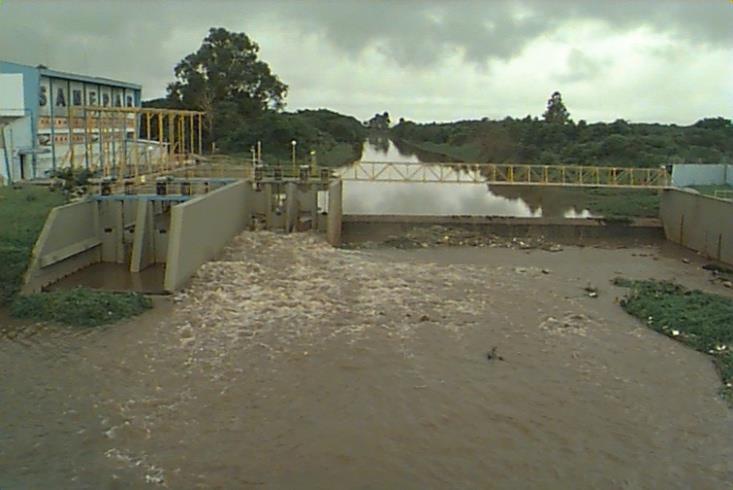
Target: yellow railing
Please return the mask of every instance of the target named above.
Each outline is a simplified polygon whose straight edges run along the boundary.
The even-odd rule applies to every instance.
[[[157,174],[187,167],[203,152],[203,141],[202,137],[204,113],[197,111],[131,107],[108,107],[86,106],[70,108],[66,119],[68,148],[60,166],[70,165],[76,169],[86,168],[93,172],[98,172],[107,177],[113,176],[123,178]]]
[[[337,170],[335,174],[344,180],[363,181],[430,183],[483,183],[507,185],[534,185],[588,187],[664,188],[669,186],[669,177],[665,168],[638,168],[559,165],[540,165],[473,163],[408,163],[386,162],[356,162],[352,166]]]

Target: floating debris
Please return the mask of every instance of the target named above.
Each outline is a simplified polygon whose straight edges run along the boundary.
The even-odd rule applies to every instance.
[[[489,352],[487,352],[487,358],[489,361],[496,360],[503,361],[504,359],[502,356],[497,353],[497,347],[493,346]]]

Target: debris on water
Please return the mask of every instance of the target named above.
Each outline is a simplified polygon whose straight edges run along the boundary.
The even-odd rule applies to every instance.
[[[563,251],[563,247],[557,244],[550,244],[552,245],[542,247],[543,250],[551,252],[558,252]]]
[[[504,248],[511,248],[523,250],[539,249],[554,252],[558,252],[564,250],[561,246],[546,240],[543,236],[533,237],[502,237],[482,231],[458,226],[451,226],[435,225],[433,226],[415,226],[403,233],[390,236],[380,241],[353,242],[344,244],[344,248],[356,248],[365,249],[383,247],[389,247],[401,249],[409,249],[448,246],[458,246]]]
[[[497,354],[497,347],[493,346],[489,352],[487,354],[487,358],[489,361],[496,360],[503,361],[504,359],[502,356]]]
[[[729,281],[725,281],[722,283],[724,287],[729,288],[733,288],[733,282]]]
[[[553,316],[549,316],[540,323],[539,327],[551,333],[560,335],[569,334],[586,335],[588,327],[596,323],[584,314],[568,312],[561,318],[557,318]]]
[[[543,269],[541,270],[542,274],[550,274],[551,271],[548,269]]]
[[[425,322],[430,321],[430,317],[427,315],[422,315],[420,318],[420,322]]]
[[[589,294],[587,295],[592,298],[597,298],[598,296],[598,289],[589,283],[584,289],[585,292]]]
[[[702,266],[702,269],[711,271],[715,274],[720,273],[729,274],[733,274],[733,269],[732,269],[712,263],[709,263]]]
[[[686,264],[690,264],[690,260],[686,258],[684,258],[683,257],[682,262]]]

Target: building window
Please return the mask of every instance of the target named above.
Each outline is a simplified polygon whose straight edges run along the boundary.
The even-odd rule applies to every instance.
[[[133,98],[131,95],[127,95],[126,98],[126,103],[127,107],[133,107]]]

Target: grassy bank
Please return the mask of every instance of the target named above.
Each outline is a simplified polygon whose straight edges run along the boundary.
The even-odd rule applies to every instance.
[[[16,297],[10,309],[11,314],[17,318],[51,322],[74,326],[89,327],[101,325],[136,316],[153,307],[150,299],[139,293],[116,293],[97,291],[81,288],[71,289]]]
[[[152,306],[149,299],[139,294],[121,294],[79,289],[21,296],[18,293],[36,241],[52,208],[67,203],[63,193],[36,186],[0,187],[0,307],[10,306],[10,314],[19,318],[82,326],[92,326],[112,322],[140,314]]]
[[[702,185],[692,186],[690,187],[705,195],[714,196],[718,193],[718,195],[726,198],[730,198],[733,194],[733,186],[725,184],[723,185]]]
[[[34,245],[38,235],[42,229],[48,214],[53,207],[64,204],[66,200],[61,192],[52,192],[46,188],[28,186],[19,188],[7,187],[0,187],[0,265],[0,306],[10,303],[18,291]]]
[[[703,353],[710,354],[723,382],[721,393],[733,405],[733,318],[733,300],[725,297],[707,293],[697,290],[689,290],[677,284],[650,280],[634,281],[617,278],[614,284],[631,289],[620,304],[627,312],[643,321],[652,329],[677,340]]]
[[[587,208],[592,214],[610,218],[659,218],[660,195],[657,191],[626,189],[598,188],[591,189],[578,189],[579,201],[581,206]]]

